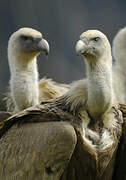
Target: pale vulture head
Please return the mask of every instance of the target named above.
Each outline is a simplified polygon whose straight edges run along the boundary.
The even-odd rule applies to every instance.
[[[112,48],[114,59],[115,59],[117,64],[122,65],[122,67],[125,67],[126,65],[125,66],[126,62],[125,64],[126,58],[126,27],[125,27],[119,31],[115,37],[113,41],[113,48]]]
[[[29,57],[36,56],[42,52],[43,52],[47,54],[49,53],[49,46],[48,42],[44,39],[43,40],[42,34],[38,31],[31,28],[22,28],[12,34],[9,40],[8,47],[8,55],[18,56],[19,57],[20,55],[24,55],[24,57],[31,56]]]
[[[80,36],[80,40],[76,43],[76,47],[75,47],[77,55],[83,55],[88,62],[91,62],[93,60],[95,63],[95,60],[99,60],[100,61],[104,59],[105,61],[109,61],[111,64],[111,59],[110,61],[111,55],[111,47],[109,42],[106,36],[101,32],[97,30],[89,30],[85,32],[83,32]],[[109,58],[106,58],[107,57]]]

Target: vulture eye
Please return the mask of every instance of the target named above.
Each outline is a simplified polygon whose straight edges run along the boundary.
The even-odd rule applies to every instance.
[[[22,35],[21,38],[23,41],[32,40],[34,40],[32,38],[28,36]]]
[[[93,41],[98,42],[100,38],[101,37],[99,37],[92,38]]]

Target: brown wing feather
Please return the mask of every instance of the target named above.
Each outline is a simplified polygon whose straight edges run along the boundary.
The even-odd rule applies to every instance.
[[[30,123],[35,122],[33,123],[40,122],[44,122],[61,121],[69,121],[69,122],[73,121],[74,117],[69,113],[64,111],[56,105],[55,99],[51,101],[45,102],[43,104],[33,107],[29,108],[14,115],[9,118],[4,120],[0,122],[0,139],[4,133],[15,124],[19,124],[18,125],[25,123]]]
[[[14,125],[0,140],[0,179],[3,180],[6,178],[8,180],[21,179],[19,180],[33,179],[42,180],[48,179],[52,179],[59,180],[61,175],[67,167],[73,153],[76,143],[76,134],[73,127],[69,123],[65,122],[48,122],[46,123],[32,123],[24,124],[18,127]]]

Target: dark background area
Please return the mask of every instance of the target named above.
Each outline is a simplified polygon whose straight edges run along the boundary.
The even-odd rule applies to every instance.
[[[112,1],[108,0],[104,1],[92,0],[53,0],[55,1],[47,0],[0,0],[0,99],[4,98],[3,97],[3,93],[5,93],[7,89],[10,73],[9,75],[9,70],[7,56],[7,46],[10,35],[18,29],[22,27],[30,27],[34,28],[42,33],[45,39],[48,40],[50,47],[50,52],[48,60],[46,59],[44,55],[40,55],[38,59],[38,64],[39,68],[40,78],[44,76],[49,77],[59,82],[70,83],[71,81],[80,79],[84,77],[84,63],[82,59],[76,56],[74,48],[76,40],[78,40],[80,34],[84,31],[91,29],[96,29],[100,30],[105,33],[111,42],[118,30],[126,25],[126,0],[114,0]],[[0,108],[3,109],[2,99],[0,103]]]

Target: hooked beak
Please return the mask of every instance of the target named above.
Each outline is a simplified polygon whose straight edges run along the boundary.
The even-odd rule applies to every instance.
[[[37,46],[38,51],[43,52],[47,55],[49,54],[49,45],[47,41],[45,39],[38,37],[39,38],[35,38],[35,42]]]
[[[78,41],[77,42],[75,48],[75,50],[78,56],[84,54],[86,52],[88,44],[88,42],[87,38],[84,37],[84,38]]]

